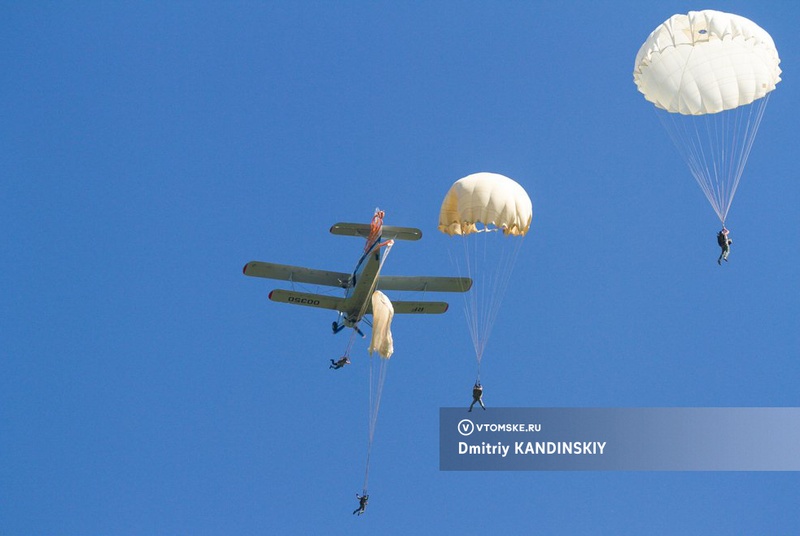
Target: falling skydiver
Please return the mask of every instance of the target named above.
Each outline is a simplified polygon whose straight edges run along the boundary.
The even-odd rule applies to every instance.
[[[368,501],[369,496],[364,491],[364,495],[360,495],[356,492],[356,496],[359,501],[359,507],[355,510],[353,512],[354,515],[362,515],[365,511]]]
[[[334,359],[330,359],[331,363],[332,364],[328,367],[332,369],[337,369],[342,368],[342,367],[351,363],[348,357],[347,356],[343,356],[337,361],[332,360]]]

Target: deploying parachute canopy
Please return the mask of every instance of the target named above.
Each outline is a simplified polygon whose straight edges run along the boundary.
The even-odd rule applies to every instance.
[[[371,342],[368,350],[371,356],[376,350],[382,358],[388,359],[393,353],[393,341],[391,331],[391,324],[394,313],[394,309],[391,302],[387,296],[380,291],[375,291],[372,296],[372,313],[373,317]]]
[[[474,281],[473,288],[465,295],[465,312],[476,355],[479,378],[482,356],[506,289],[523,239],[529,229],[532,218],[532,204],[529,196],[521,186],[510,178],[494,173],[482,172],[467,176],[455,182],[446,195],[441,207],[438,227],[441,232],[454,237],[460,247],[461,253],[452,256],[460,274],[464,273]]]
[[[711,10],[674,15],[653,31],[641,47],[636,57],[633,76],[638,89],[659,111],[659,117],[718,216],[724,224],[771,92],[780,80],[780,60],[773,41],[769,34],[753,22],[741,16]]]

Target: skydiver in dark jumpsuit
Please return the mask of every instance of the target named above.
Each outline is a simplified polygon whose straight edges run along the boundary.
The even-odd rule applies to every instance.
[[[332,369],[337,369],[342,368],[342,367],[351,363],[347,356],[343,356],[337,361],[332,360],[334,359],[330,359],[331,363],[332,364],[328,367]]]
[[[473,387],[473,400],[468,411],[471,412],[473,407],[476,402],[480,404],[481,407],[485,410],[485,406],[482,400],[483,389],[480,383],[480,381],[476,381]]]
[[[353,512],[354,515],[362,515],[365,511],[368,501],[369,496],[365,493],[361,497],[356,492],[356,496],[359,501],[359,507],[355,510]]]

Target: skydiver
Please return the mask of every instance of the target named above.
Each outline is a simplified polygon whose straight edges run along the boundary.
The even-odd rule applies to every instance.
[[[359,501],[359,507],[355,510],[353,512],[354,515],[362,515],[365,511],[368,501],[369,496],[368,496],[365,491],[364,495],[360,496],[356,492],[356,496]]]
[[[347,356],[343,356],[337,361],[332,360],[334,359],[330,359],[331,363],[332,364],[328,367],[332,369],[337,369],[342,368],[342,367],[351,363],[348,357]]]
[[[468,412],[471,412],[475,403],[479,403],[482,408],[486,411],[486,408],[482,400],[483,389],[481,385],[479,380],[474,384],[472,393],[473,395],[473,400],[469,408]]]
[[[718,244],[721,248],[721,253],[718,259],[718,264],[721,264],[722,260],[728,261],[728,257],[730,250],[730,246],[732,243],[732,239],[729,238],[729,230],[723,226],[722,230],[717,234],[717,238]]]

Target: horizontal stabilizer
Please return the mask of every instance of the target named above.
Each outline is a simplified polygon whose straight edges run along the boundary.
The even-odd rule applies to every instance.
[[[276,302],[308,306],[339,311],[344,307],[346,300],[342,298],[310,293],[299,292],[276,289],[269,293],[269,299]]]
[[[379,276],[378,281],[377,288],[383,290],[412,291],[423,292],[427,291],[438,292],[466,292],[472,287],[472,280],[469,278],[445,277],[425,277],[403,276]]]
[[[383,240],[388,240],[392,239],[405,240],[419,240],[423,233],[417,228],[389,226],[383,225],[381,235]],[[371,227],[369,224],[349,223],[337,223],[331,227],[330,232],[335,235],[352,236],[361,237],[365,239],[369,236]]]
[[[392,305],[394,309],[394,314],[441,314],[446,312],[448,308],[448,304],[444,302],[404,301],[392,301]]]
[[[326,271],[294,266],[253,261],[245,265],[243,271],[244,275],[289,281],[299,283],[331,286],[336,287],[345,287],[350,278],[350,274],[338,272]]]

